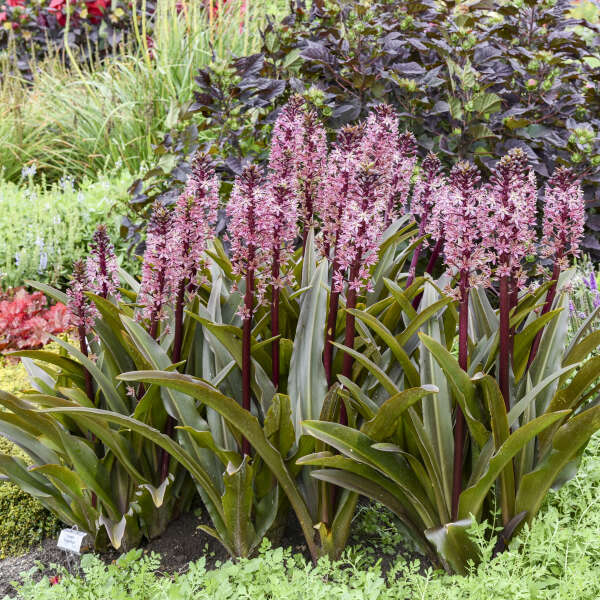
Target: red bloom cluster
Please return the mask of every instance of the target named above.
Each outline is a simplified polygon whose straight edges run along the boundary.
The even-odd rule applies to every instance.
[[[71,20],[79,20],[81,17],[81,12],[84,8],[87,12],[87,17],[91,23],[96,24],[100,22],[107,8],[110,4],[110,0],[88,0],[83,2],[83,6],[77,7],[80,9],[74,11],[71,16]],[[73,6],[78,4],[77,0],[50,0],[48,12],[55,14],[58,23],[62,27],[66,26],[67,16],[67,5],[70,4]]]
[[[111,0],[50,0],[46,8],[42,9],[55,16],[57,22],[61,27],[65,27],[67,20],[67,8],[69,3],[74,9],[70,17],[71,23],[78,23],[81,19],[86,20],[95,25],[99,24],[111,4]],[[26,7],[26,0],[4,0],[0,6],[0,24],[8,19],[8,15],[7,8]],[[30,18],[23,10],[19,16],[20,21],[24,22]],[[13,28],[17,27],[19,23],[13,22]]]
[[[69,313],[66,306],[60,302],[48,308],[47,300],[43,293],[37,292],[30,294],[23,288],[15,289],[12,296],[0,301],[0,350],[13,349],[28,349],[41,347],[49,341],[49,334],[61,334],[69,328]]]

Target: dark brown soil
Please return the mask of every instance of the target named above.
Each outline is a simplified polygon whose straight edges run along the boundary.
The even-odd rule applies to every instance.
[[[207,569],[214,568],[230,558],[219,542],[197,527],[205,520],[193,513],[187,513],[172,523],[161,536],[147,543],[143,551],[161,554],[160,570],[166,574],[171,574],[185,571],[189,563],[205,556]],[[56,574],[56,569],[51,565],[58,565],[67,568],[71,572],[78,572],[79,559],[73,556],[69,561],[66,554],[56,547],[56,539],[47,539],[42,544],[23,556],[17,557],[10,557],[0,562],[0,598],[14,595],[14,589],[10,582],[19,579],[19,575],[37,566],[39,570],[36,574],[37,580],[45,575],[50,577]],[[276,544],[286,548],[291,547],[294,553],[301,554],[309,561],[310,557],[299,524],[292,517],[287,523],[282,539]],[[370,555],[374,562],[380,558],[382,571],[386,573],[396,557],[391,557],[382,553],[379,548],[373,546]],[[419,557],[422,570],[430,566],[426,558],[420,555],[415,555],[404,548],[398,548],[398,555],[402,555],[408,560]],[[99,555],[107,564],[118,558],[119,553],[112,550]],[[361,540],[364,547],[370,546],[369,540]]]
[[[183,572],[190,561],[196,560],[202,556],[206,556],[208,566],[213,567],[216,562],[226,560],[228,555],[216,540],[198,528],[201,521],[194,513],[187,513],[172,523],[163,535],[147,543],[144,548],[145,551],[159,553],[162,558],[160,569],[166,573]],[[19,574],[39,565],[40,571],[36,574],[39,579],[44,575],[51,576],[55,574],[55,570],[50,565],[58,565],[68,568],[71,572],[78,571],[79,557],[73,556],[68,562],[67,555],[56,547],[56,539],[47,539],[39,546],[23,556],[17,557],[10,557],[0,562],[0,598],[15,591],[10,582],[18,579]],[[118,558],[118,552],[111,550],[99,555],[105,562],[110,563]]]
[[[188,564],[204,556],[207,568],[212,569],[219,563],[225,562],[229,557],[219,542],[197,527],[204,521],[193,513],[187,513],[172,523],[161,536],[147,543],[143,551],[161,554],[161,571],[171,574],[185,571]],[[43,543],[26,554],[18,557],[10,557],[0,562],[0,598],[14,595],[14,589],[10,582],[18,580],[20,574],[38,566],[40,570],[36,574],[37,580],[45,575],[50,577],[56,574],[56,569],[50,565],[57,565],[67,568],[72,572],[78,571],[79,559],[75,556],[68,560],[67,555],[56,547],[56,539],[47,539]],[[294,552],[304,554],[308,559],[307,549],[300,530],[293,522],[284,535],[280,545],[292,547]],[[99,555],[107,564],[119,558],[118,552],[111,550]]]

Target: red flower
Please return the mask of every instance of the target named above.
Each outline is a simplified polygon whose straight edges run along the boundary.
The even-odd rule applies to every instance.
[[[109,0],[94,0],[86,2],[87,9],[89,18],[92,23],[98,23],[103,17],[107,7],[109,3]]]
[[[57,21],[61,27],[64,27],[66,23],[66,16],[63,10],[64,5],[66,4],[66,0],[51,0],[48,8],[48,12],[55,14]]]
[[[56,585],[60,583],[60,576],[56,575],[51,577],[50,577],[49,581],[51,586],[52,586]]]

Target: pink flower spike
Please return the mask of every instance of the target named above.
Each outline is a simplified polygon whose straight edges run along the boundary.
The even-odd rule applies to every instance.
[[[112,297],[117,303],[120,299],[120,295],[116,288],[120,285],[118,274],[118,264],[113,245],[111,242],[105,225],[100,225],[97,229],[93,236],[90,253],[86,262],[87,275],[90,287],[90,291],[105,298]]]
[[[364,124],[352,126],[347,126],[339,131],[337,139],[328,156],[325,172],[317,199],[316,208],[322,222],[321,233],[318,242],[322,254],[329,259],[332,249],[334,254],[342,225],[342,217],[349,198],[354,194],[356,183],[356,174],[359,167],[362,154],[361,149],[361,143],[364,130]]]
[[[489,249],[493,262],[497,265],[496,276],[500,278],[506,276],[512,277],[520,290],[527,282],[521,266],[523,259],[534,250],[536,218],[536,207],[537,193],[535,175],[528,165],[527,158],[522,149],[514,148],[499,161],[494,169],[486,190],[489,218],[485,220],[483,233],[484,243]]]
[[[268,264],[267,258],[271,249],[272,235],[272,220],[269,210],[269,204],[266,198],[267,192],[263,175],[256,166],[250,166],[244,170],[240,176],[236,178],[230,199],[226,208],[226,214],[230,218],[226,240],[231,244],[231,260],[234,273],[243,279],[251,270],[254,275],[258,302],[262,301],[266,284],[265,277]],[[250,316],[240,313],[243,318]]]
[[[304,102],[300,96],[293,96],[281,111],[274,126],[271,148],[266,194],[266,211],[268,220],[267,231],[270,262],[277,273],[271,273],[270,284],[276,287],[281,287],[279,267],[287,262],[293,252],[293,244],[298,234],[298,216],[299,194],[298,186],[299,150],[303,143]]]
[[[475,166],[465,161],[461,161],[454,166],[450,175],[448,192],[444,200],[442,210],[444,217],[444,255],[447,266],[453,271],[468,276],[468,284],[472,287],[488,284],[490,275],[489,255],[482,243],[482,226],[487,219],[487,211],[483,191],[478,185],[481,179],[479,171]]]
[[[547,257],[555,257],[557,261],[566,262],[567,256],[578,256],[580,243],[583,236],[585,220],[585,205],[580,181],[572,169],[565,167],[558,167],[546,184],[544,207],[542,256]],[[561,265],[562,269],[567,265]]]
[[[84,335],[90,332],[94,325],[94,321],[98,316],[98,312],[96,308],[85,295],[85,291],[90,291],[90,283],[88,277],[85,263],[81,260],[78,260],[73,263],[73,276],[70,287],[68,288],[67,293],[69,300],[67,305],[71,316],[71,324],[79,330]]]
[[[325,162],[327,154],[327,148],[326,133],[314,110],[306,110],[303,123],[303,141],[298,150],[298,172],[300,211],[304,225],[304,235],[306,236],[309,228],[314,225],[315,204],[319,189],[319,184],[324,174]]]
[[[342,218],[338,244],[337,260],[339,265],[338,272],[334,274],[334,280],[337,291],[342,291],[344,275],[347,271],[347,279],[349,287],[357,292],[366,286],[370,290],[370,269],[377,261],[380,240],[384,230],[383,214],[385,210],[386,190],[386,183],[381,174],[375,171],[372,164],[362,164],[357,172],[355,190],[348,198]]]
[[[159,203],[155,203],[148,229],[142,271],[142,278],[137,302],[142,306],[141,318],[149,319],[152,327],[165,317],[164,307],[173,299],[174,292],[173,287],[175,260],[173,256],[173,247],[171,242],[172,230],[172,220],[169,211]]]
[[[442,165],[436,154],[429,153],[423,161],[419,175],[414,186],[411,204],[411,214],[418,219],[420,226],[420,235],[427,233],[435,240],[439,239],[442,234],[444,217],[443,210],[448,192],[447,180],[442,171]]]
[[[199,154],[193,161],[192,170],[187,182],[185,190],[176,201],[173,220],[173,230],[170,237],[171,255],[173,259],[173,268],[170,275],[173,280],[173,290],[178,289],[181,284],[187,282],[189,292],[195,292],[197,275],[205,269],[204,253],[207,242],[214,237],[214,229],[217,219],[217,212],[219,201],[219,181],[216,175],[207,155]]]
[[[385,222],[386,226],[399,217],[401,211],[399,207],[405,208],[410,187],[410,181],[416,162],[416,141],[412,133],[406,132],[399,135],[399,117],[391,106],[383,104],[376,107],[369,115],[366,121],[364,138],[362,142],[362,149],[365,160],[373,163],[375,168],[383,177],[382,183],[383,187],[382,192],[387,198],[386,203]]]

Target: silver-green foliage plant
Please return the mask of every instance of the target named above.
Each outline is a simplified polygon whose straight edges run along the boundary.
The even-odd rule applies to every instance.
[[[583,207],[580,187],[569,170],[559,170],[546,190],[543,254],[556,258],[551,279],[532,289],[537,273],[527,267],[535,248],[535,180],[522,151],[514,150],[502,159],[485,186],[474,166],[459,162],[447,180],[436,157],[428,156],[416,178],[409,215],[405,213],[417,153],[411,134],[398,134],[398,118],[388,106],[378,107],[364,123],[341,130],[331,149],[316,114],[293,97],[276,122],[268,169],[248,166],[236,180],[226,211],[229,222],[224,245],[215,235],[220,184],[206,154],[197,156],[186,187],[171,210],[158,203],[152,209],[140,282],[118,269],[105,229],[96,233],[87,265],[77,263],[68,295],[80,348],[62,344],[69,356],[35,379],[43,392],[19,399],[2,395],[15,417],[4,419],[3,430],[35,458],[37,472],[48,479],[60,464],[60,478],[41,481],[36,489],[68,517],[91,515],[84,527],[106,523],[132,539],[147,521],[131,494],[148,489],[153,500],[143,507],[161,511],[187,497],[192,479],[213,523],[205,528],[234,556],[251,556],[265,535],[277,537],[291,509],[296,514],[312,558],[340,555],[347,541],[358,494],[372,497],[391,508],[433,563],[461,573],[482,557],[467,531],[491,515],[495,496],[503,516],[499,552],[524,521],[532,521],[549,489],[570,477],[589,438],[600,425],[596,404],[598,362],[587,358],[600,340],[584,328],[568,343],[565,285],[570,273],[564,270],[582,232]],[[118,505],[103,481],[88,477],[90,467],[108,463],[131,493]],[[31,483],[18,463],[3,460],[0,468],[25,485]],[[438,279],[432,276],[441,251],[446,269]],[[497,310],[485,292],[489,287],[498,289]],[[43,353],[20,352],[21,357],[49,361]],[[422,275],[421,257],[430,259]],[[76,476],[77,487],[64,488]]]

